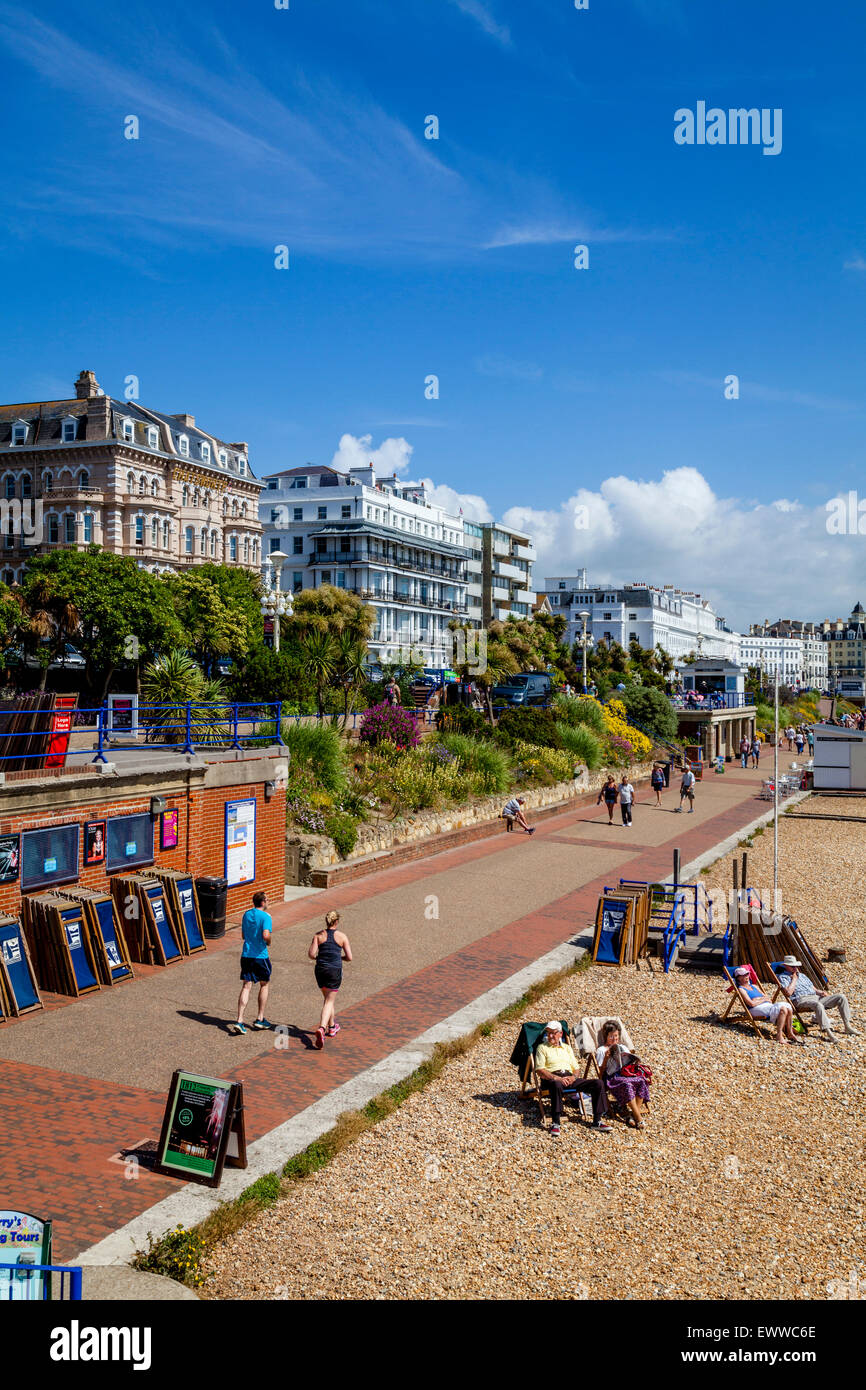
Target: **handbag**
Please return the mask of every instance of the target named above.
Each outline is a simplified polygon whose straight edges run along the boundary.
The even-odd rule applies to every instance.
[[[648,1084],[651,1083],[653,1074],[651,1069],[640,1061],[636,1059],[623,1066],[619,1074],[621,1077],[634,1079],[639,1078],[643,1078]]]

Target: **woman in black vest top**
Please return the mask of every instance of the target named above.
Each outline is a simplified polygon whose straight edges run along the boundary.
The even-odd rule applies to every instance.
[[[331,909],[325,916],[325,928],[313,937],[308,953],[309,958],[315,961],[315,978],[323,996],[323,1002],[320,1023],[315,1032],[315,1046],[320,1049],[324,1046],[324,1036],[334,1037],[341,1028],[334,1015],[335,998],[342,982],[342,962],[352,960],[350,943],[344,933],[335,929],[340,919],[339,913]]]

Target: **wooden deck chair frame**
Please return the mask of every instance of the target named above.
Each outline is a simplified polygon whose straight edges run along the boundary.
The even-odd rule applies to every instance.
[[[733,988],[727,1007],[721,1017],[722,1022],[728,1019],[735,1004],[739,1004],[746,1018],[759,1040],[766,1041],[765,1036],[760,1027],[761,1022],[771,1027],[769,1020],[756,1020],[750,1013],[747,1001],[731,970],[728,966],[723,966],[723,973]],[[740,1015],[734,1015],[732,1021],[736,1020]]]
[[[808,1034],[809,1028],[809,1022],[799,1008],[794,999],[785,992],[777,973],[776,967],[780,962],[770,962],[770,968],[776,981],[776,987],[772,997],[772,1002],[776,1002],[781,996],[792,1006],[795,1015],[800,1022],[804,1034]],[[812,1021],[817,1027],[817,1021],[813,1016]]]
[[[636,1054],[636,1049],[625,1024],[619,1016],[610,1014],[602,1016],[581,1019],[581,1040],[580,1055],[587,1057],[583,1073],[583,1080],[593,1076],[601,1081],[601,1074],[593,1047],[587,1052],[583,1052],[582,1039],[585,1024],[591,1025],[597,1023],[597,1027],[590,1026],[588,1030],[596,1040],[604,1022],[614,1022],[619,1026],[623,1043],[627,1050]],[[624,1118],[624,1108],[612,1093],[606,1089],[606,1094],[609,1106]]]
[[[535,1066],[535,1055],[534,1049],[529,1052],[521,1080],[521,1097],[534,1099],[538,1107],[541,1121],[545,1119],[544,1091]],[[575,1033],[566,1020],[561,1020],[567,1030],[567,1038],[574,1050]],[[580,1103],[585,1118],[584,1102],[587,1098],[579,1094],[576,1098]],[[575,1051],[575,1056],[579,1059],[579,1053]],[[576,1080],[581,1079],[576,1072]]]

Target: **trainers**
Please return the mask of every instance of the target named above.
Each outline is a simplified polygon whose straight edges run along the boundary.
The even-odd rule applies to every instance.
[[[274,1028],[273,1024],[265,1018],[260,1019],[256,1019],[252,1025],[254,1030],[269,1030]]]
[[[535,833],[535,827],[532,827],[528,829],[528,834],[531,835]]]
[[[235,1035],[245,1035],[247,1031],[245,1024],[241,1022],[232,1024],[232,1027]]]
[[[612,1127],[604,1122],[600,1122],[591,1126],[592,1130],[599,1133],[608,1134],[612,1133]]]
[[[314,1045],[318,1049],[323,1048],[325,1033],[324,1029],[320,1026],[315,1031]]]
[[[551,1125],[550,1133],[554,1137],[560,1136],[561,1128],[557,1122]]]
[[[326,1036],[331,1037],[335,1036],[339,1032],[341,1027],[339,1023],[335,1020],[331,1026],[326,1031]]]

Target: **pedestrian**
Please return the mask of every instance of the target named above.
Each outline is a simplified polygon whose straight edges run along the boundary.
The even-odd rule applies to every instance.
[[[609,824],[613,824],[613,813],[618,797],[618,789],[613,774],[609,774],[599,793],[597,801],[597,806],[603,799],[607,808],[609,819]]]
[[[385,686],[385,697],[388,704],[392,707],[397,707],[400,699],[400,690],[395,679],[392,677]]]
[[[805,738],[802,727],[798,727],[795,738],[796,746],[798,756],[802,756],[805,744]]]
[[[788,751],[793,751],[795,734],[794,726],[790,725],[785,730],[785,734],[788,744]]]
[[[342,962],[353,960],[349,940],[343,932],[335,929],[340,920],[340,914],[332,909],[325,915],[325,928],[314,935],[307,954],[315,963],[315,978],[323,996],[323,1002],[319,1026],[315,1029],[315,1045],[317,1049],[323,1048],[325,1036],[333,1037],[341,1030],[334,1013],[335,997],[342,983]]]
[[[806,735],[810,757],[813,755],[814,747],[814,736],[811,727],[807,727],[806,731]]]
[[[741,760],[741,765],[744,770],[748,767],[748,759],[750,751],[750,742],[744,735],[740,742],[739,748],[739,752]]]
[[[524,831],[530,835],[535,832],[535,827],[530,827],[525,818],[522,807],[526,804],[523,796],[511,797],[502,809],[501,816],[506,822],[506,831],[513,831],[515,823],[519,824]]]
[[[694,788],[696,779],[694,773],[689,767],[685,767],[681,781],[680,788],[680,804],[676,811],[682,812],[684,799],[687,797],[690,803],[689,814],[693,813],[694,809]]]
[[[751,739],[750,754],[753,768],[757,769],[759,765],[761,746],[760,741],[756,735]]]
[[[633,786],[628,779],[628,775],[623,773],[619,790],[619,798],[623,825],[630,829],[632,825],[632,808],[635,794]]]
[[[244,913],[241,928],[243,941],[240,964],[241,989],[238,1001],[237,1020],[233,1028],[236,1035],[244,1035],[247,1031],[244,1021],[244,1015],[253,983],[259,985],[257,1016],[252,1026],[256,1030],[270,1029],[274,1026],[266,1019],[264,1011],[267,1004],[272,967],[268,949],[272,933],[272,919],[267,910],[267,895],[263,890],[253,894],[253,907]]]
[[[662,766],[656,763],[653,767],[651,775],[651,785],[655,792],[656,796],[656,806],[662,806],[661,797],[666,785],[664,770]]]

